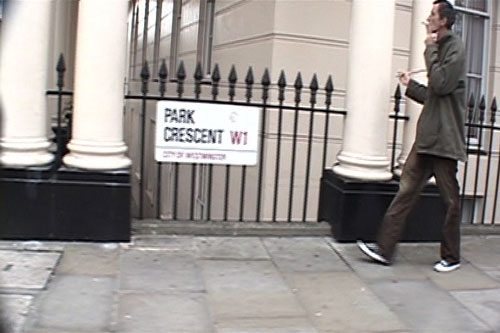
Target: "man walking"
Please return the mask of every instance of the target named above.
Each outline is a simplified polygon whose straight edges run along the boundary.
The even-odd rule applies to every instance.
[[[465,54],[463,44],[458,36],[452,34],[451,29],[455,21],[456,11],[447,0],[436,0],[426,23],[427,35],[424,55],[428,78],[428,87],[411,80],[409,72],[400,74],[400,82],[407,87],[406,96],[424,105],[418,122],[415,141],[406,161],[401,177],[398,191],[386,213],[375,245],[370,245],[358,240],[358,245],[363,252],[378,263],[390,265],[398,241],[404,228],[406,218],[416,203],[422,189],[430,177],[434,176],[447,210],[443,228],[440,252],[441,260],[434,265],[434,269],[439,272],[452,271],[460,267],[460,216],[459,185],[456,177],[457,169],[457,161],[466,161],[464,128],[465,112]]]

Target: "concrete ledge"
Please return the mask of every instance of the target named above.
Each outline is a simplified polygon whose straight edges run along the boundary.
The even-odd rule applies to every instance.
[[[266,237],[319,236],[331,236],[331,231],[330,226],[326,223],[309,222],[303,223],[271,222],[233,222],[211,221],[169,221],[154,219],[147,219],[143,220],[133,220],[132,225],[133,235],[174,235],[219,236],[249,236]]]

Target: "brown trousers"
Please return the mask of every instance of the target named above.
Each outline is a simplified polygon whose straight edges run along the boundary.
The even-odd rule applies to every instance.
[[[456,176],[457,170],[457,161],[432,155],[418,154],[413,146],[403,169],[398,192],[386,212],[378,237],[377,242],[382,254],[390,260],[393,256],[396,245],[400,238],[403,231],[407,217],[417,203],[421,190],[430,178],[434,176],[447,210],[442,232],[441,246],[440,250],[441,258],[452,263],[460,261],[460,209],[459,186]]]

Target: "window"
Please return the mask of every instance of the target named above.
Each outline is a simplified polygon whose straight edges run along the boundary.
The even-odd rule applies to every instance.
[[[197,60],[201,65],[204,72],[204,75],[208,76],[211,74],[212,60],[213,35],[214,31],[215,0],[208,0],[200,2],[199,28],[198,33],[198,45]]]
[[[467,72],[467,102],[473,93],[477,105],[480,98],[486,91],[486,82],[488,46],[489,24],[489,5],[487,0],[455,0],[455,7],[457,14],[457,18],[454,27],[454,31],[461,37],[465,44],[467,61],[466,60]],[[471,138],[477,138],[478,133],[476,128],[471,128]],[[478,121],[477,111],[474,117],[474,121]]]
[[[181,26],[182,4],[182,0],[174,0],[173,6],[172,27],[171,35],[170,56],[170,62],[169,67],[172,73],[176,73],[178,64],[178,50],[180,30]],[[175,75],[172,76],[175,77]]]

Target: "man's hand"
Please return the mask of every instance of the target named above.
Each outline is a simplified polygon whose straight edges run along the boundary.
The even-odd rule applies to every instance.
[[[397,75],[399,79],[400,82],[405,86],[407,86],[410,80],[410,74],[411,73],[407,72],[398,71]]]
[[[436,43],[438,38],[438,34],[437,33],[432,31],[429,24],[425,24],[425,25],[427,33],[427,36],[425,40],[425,44],[428,45],[434,44]]]

